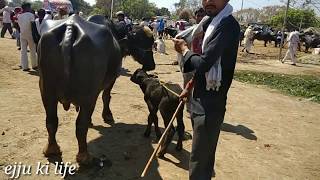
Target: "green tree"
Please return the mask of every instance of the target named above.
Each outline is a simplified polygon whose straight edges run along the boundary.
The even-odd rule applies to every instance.
[[[110,13],[112,0],[96,0],[96,3],[94,7],[93,6],[93,11],[90,13],[91,15],[98,14],[110,16]],[[115,3],[116,5],[118,1],[115,1]]]
[[[189,21],[190,18],[191,20],[192,16],[192,11],[189,9],[184,9],[180,12],[179,17],[179,19],[182,19],[186,21]]]
[[[43,1],[38,0],[33,2],[32,3],[31,8],[35,10],[39,10],[39,9],[43,8]]]
[[[290,31],[294,29],[299,29],[301,24],[301,27],[302,29],[310,27],[318,27],[319,25],[315,12],[311,9],[304,9],[306,10],[300,9],[289,9],[287,19],[287,23],[285,28],[289,30]],[[272,26],[279,28],[281,28],[284,20],[285,11],[281,11],[275,16],[273,16],[269,22]]]
[[[78,11],[84,12],[82,13],[86,16],[89,15],[94,8],[88,3],[83,0],[71,0],[72,5],[74,10],[75,11],[80,12]]]
[[[167,9],[169,8],[165,8],[163,7],[159,9],[157,7],[155,15],[156,14],[158,16],[165,16],[163,15],[171,16],[171,14],[169,10]]]
[[[0,9],[4,8],[7,4],[7,1],[5,0],[0,0]]]
[[[10,1],[8,6],[13,7],[21,7],[21,6],[24,1],[20,0],[11,0],[11,3]]]
[[[114,18],[116,12],[120,10],[126,12],[124,13],[134,19],[140,19],[143,17],[149,18],[155,16],[157,11],[157,6],[153,3],[151,3],[147,0],[116,0],[118,1],[114,1],[114,7],[113,12],[114,12],[113,16]],[[109,16],[110,14],[111,4],[111,0],[97,0],[97,2],[93,12],[91,13],[104,13],[104,14]]]

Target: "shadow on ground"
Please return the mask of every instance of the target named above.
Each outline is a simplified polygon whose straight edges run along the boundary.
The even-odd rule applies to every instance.
[[[95,130],[99,132],[101,136],[89,142],[88,145],[89,152],[93,155],[98,158],[104,157],[108,163],[103,167],[96,165],[90,166],[92,167],[79,168],[75,175],[66,177],[65,179],[75,180],[88,179],[103,179],[122,180],[140,179],[140,176],[146,164],[154,149],[152,144],[156,144],[156,137],[153,131],[148,139],[142,135],[147,125],[133,124],[115,123],[111,127],[97,126],[93,126],[91,130]],[[183,150],[180,152],[175,151],[175,144],[171,143],[167,152],[180,161],[177,163],[165,158],[164,160],[174,163],[176,166],[188,170],[189,151]],[[154,159],[145,178],[144,179],[160,180],[163,179],[158,172],[158,159]]]
[[[254,134],[254,131],[247,127],[243,125],[234,125],[226,123],[223,123],[221,127],[221,130],[226,132],[233,133],[239,135],[240,135],[245,138],[249,140],[257,140],[257,138]]]

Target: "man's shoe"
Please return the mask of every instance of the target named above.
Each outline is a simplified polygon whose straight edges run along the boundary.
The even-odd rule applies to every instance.
[[[29,71],[30,69],[28,67],[27,69],[23,69],[23,71]]]
[[[38,66],[34,67],[31,68],[34,70],[38,70]]]
[[[21,50],[21,47],[18,47],[17,50]]]

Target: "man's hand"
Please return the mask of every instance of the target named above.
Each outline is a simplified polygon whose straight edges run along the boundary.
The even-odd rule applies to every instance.
[[[180,99],[181,100],[186,101],[189,96],[191,91],[192,91],[194,84],[194,78],[192,78],[186,85],[184,89],[181,93],[179,97]]]
[[[173,38],[172,41],[174,42],[174,46],[176,51],[181,54],[183,54],[189,50],[187,44],[183,39],[179,39]]]
[[[190,92],[188,89],[184,89],[179,96],[179,99],[185,102],[187,101],[189,96]]]

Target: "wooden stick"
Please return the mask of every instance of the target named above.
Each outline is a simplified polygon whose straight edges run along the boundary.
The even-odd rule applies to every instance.
[[[148,169],[151,164],[151,163],[155,156],[164,139],[164,138],[169,131],[170,128],[173,123],[174,120],[177,114],[181,107],[184,103],[183,99],[179,104],[176,110],[167,127],[161,137],[158,143],[156,148],[154,150],[145,167],[141,175],[141,177],[144,177],[145,176]]]

